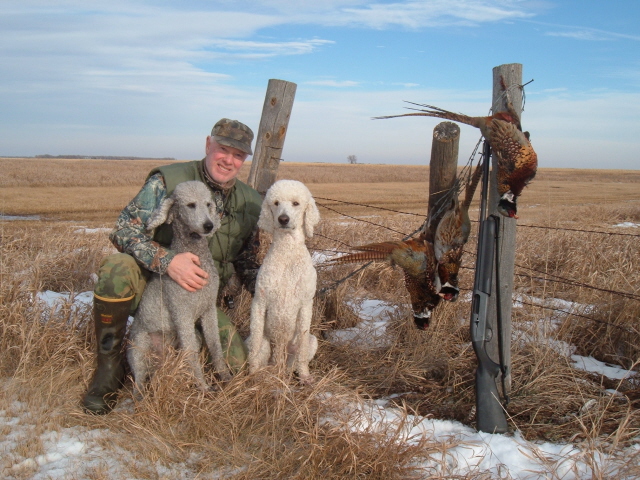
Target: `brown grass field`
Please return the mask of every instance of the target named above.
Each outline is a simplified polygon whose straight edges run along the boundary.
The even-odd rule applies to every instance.
[[[79,406],[94,366],[94,336],[90,312],[67,309],[45,312],[32,295],[46,290],[78,293],[92,290],[92,275],[102,257],[112,249],[104,231],[85,231],[81,228],[110,228],[122,207],[135,195],[149,170],[162,161],[30,159],[0,159],[0,215],[39,216],[40,220],[0,220],[0,405],[0,411],[9,410],[13,401],[26,402],[34,412],[36,433],[55,427],[109,428],[113,435],[103,440],[154,462],[191,461],[203,475],[220,468],[248,466],[225,478],[243,479],[292,478],[413,478],[412,463],[439,447],[425,439],[411,445],[397,443],[384,436],[351,432],[317,421],[337,407],[337,402],[396,395],[395,400],[405,412],[459,421],[473,426],[475,356],[470,346],[468,290],[472,289],[476,223],[463,260],[460,300],[439,306],[428,332],[414,329],[409,302],[400,270],[385,264],[375,264],[316,299],[313,327],[321,340],[318,355],[311,366],[319,382],[305,390],[272,371],[257,378],[239,374],[216,395],[203,395],[185,387],[186,368],[178,354],[151,383],[151,392],[133,408],[120,408],[105,417],[86,416]],[[514,290],[526,303],[513,309],[512,390],[508,411],[510,427],[527,439],[572,442],[614,456],[638,440],[640,433],[640,385],[628,380],[619,381],[572,368],[570,359],[554,350],[554,340],[575,346],[575,353],[638,371],[640,356],[640,228],[614,227],[623,222],[640,223],[640,171],[542,169],[520,198]],[[401,238],[421,225],[426,214],[429,168],[420,166],[281,163],[279,177],[305,181],[315,196],[323,219],[308,248],[319,253],[343,251],[350,245]],[[322,341],[323,332],[353,326],[361,320],[349,302],[364,298],[381,299],[394,307],[388,345],[371,349]],[[350,266],[318,267],[319,287],[330,286],[354,269]],[[231,313],[243,335],[247,335],[250,294],[243,292]],[[627,454],[619,459],[620,478],[640,478],[640,460]],[[38,442],[26,437],[0,463],[0,471],[22,452],[38,452]],[[573,303],[569,315],[552,309],[555,298]],[[157,478],[154,473],[131,465],[132,478]],[[130,383],[122,391],[120,403],[133,402]],[[109,471],[95,471],[94,479],[109,479]],[[328,402],[321,392],[331,392],[335,402]],[[481,472],[464,478],[490,478]],[[249,164],[245,166],[240,178],[248,176]],[[445,473],[427,478],[452,478]],[[48,323],[36,320],[48,314]]]

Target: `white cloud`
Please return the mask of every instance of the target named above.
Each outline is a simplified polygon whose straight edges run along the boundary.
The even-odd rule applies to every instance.
[[[215,39],[210,42],[212,47],[216,47],[228,51],[253,52],[245,55],[253,55],[260,54],[264,56],[289,55],[311,54],[317,47],[335,43],[329,40],[315,39],[298,41],[269,42],[245,41],[222,39]]]
[[[487,22],[496,22],[533,16],[516,2],[507,1],[499,2],[484,0],[433,0],[428,2],[420,1],[397,2],[391,3],[373,3],[360,7],[349,7],[340,9],[329,14],[316,16],[314,21],[328,25],[355,26],[362,26],[381,29],[397,26],[413,29],[428,27],[443,27],[455,25],[469,26]]]
[[[604,35],[600,32],[597,32],[593,30],[572,30],[574,31],[552,32],[548,32],[544,35],[550,36],[563,37],[570,38],[578,40],[597,41],[604,41],[612,39],[610,35]]]
[[[338,51],[352,39],[353,30],[337,30],[334,26],[405,30],[530,19],[534,2],[487,0],[377,1],[353,0],[298,0],[233,0],[168,2],[65,0],[17,0],[0,2],[0,63],[4,69],[0,84],[0,129],[2,133],[2,155],[20,155],[72,153],[200,158],[208,129],[219,117],[234,117],[258,127],[268,77],[275,74],[299,83],[284,154],[288,160],[345,162],[346,155],[355,154],[364,163],[425,163],[429,155],[431,133],[438,120],[419,118],[372,121],[370,117],[405,112],[403,100],[429,103],[473,115],[487,114],[492,92],[467,90],[448,90],[440,78],[441,89],[423,87],[433,84],[431,78],[420,79],[418,70],[391,76],[365,74],[359,81],[339,78],[361,78],[351,72],[342,74]],[[586,162],[616,162],[619,168],[636,168],[639,122],[632,113],[640,110],[639,95],[603,91],[582,93],[556,80],[545,83],[545,91],[530,91],[523,123],[531,132],[542,166],[582,166]],[[640,37],[580,27],[539,23],[552,32],[546,34],[584,40],[607,39],[636,40]],[[614,77],[638,85],[638,65],[611,61],[611,66],[598,72],[611,90]],[[463,127],[460,149],[461,164],[474,147],[480,133],[471,127]],[[318,55],[319,62],[332,62],[333,69],[320,73],[298,66],[312,54],[327,54],[330,46],[334,56]],[[386,43],[383,54],[400,48],[405,56],[406,43]],[[309,25],[331,26],[319,38]],[[448,57],[460,62],[469,61],[464,52]],[[432,46],[421,44],[418,49],[429,52]],[[572,81],[566,71],[561,78]],[[300,25],[309,36],[300,35]],[[608,47],[623,42],[607,42]]]

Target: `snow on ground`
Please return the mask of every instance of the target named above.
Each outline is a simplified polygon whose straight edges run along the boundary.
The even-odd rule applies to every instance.
[[[631,222],[625,222],[618,224],[614,225],[614,227],[629,228],[636,228],[640,227],[640,224]]]
[[[359,302],[349,302],[349,305],[357,312],[362,320],[355,327],[339,330],[330,331],[326,332],[327,339],[333,342],[340,344],[348,343],[363,348],[372,348],[383,347],[389,345],[390,340],[386,333],[386,329],[390,313],[393,311],[393,307],[379,300],[371,300],[367,299]]]
[[[607,455],[594,452],[595,457],[573,444],[527,441],[517,431],[510,435],[482,433],[458,422],[407,415],[393,406],[391,397],[377,400],[364,400],[357,404],[344,404],[344,411],[335,418],[326,418],[322,420],[356,431],[373,431],[395,432],[396,441],[415,442],[423,436],[442,445],[429,461],[416,465],[428,475],[446,471],[450,475],[463,475],[474,472],[489,471],[493,478],[538,479],[549,478],[549,472],[554,471],[553,477],[565,480],[592,478],[595,467],[609,478],[615,478],[615,468]],[[1,473],[2,479],[25,478],[29,471],[33,480],[48,479],[85,478],[95,471],[108,472],[110,478],[126,478],[123,465],[139,462],[131,453],[111,446],[106,451],[100,439],[108,435],[105,430],[80,427],[65,428],[58,431],[46,431],[40,435],[42,448],[40,454],[27,458],[16,455],[13,451],[18,441],[33,434],[35,429],[27,405],[15,402],[6,410],[0,411],[0,431],[7,432],[0,441],[0,450],[4,458],[15,458],[15,462]],[[334,341],[356,340],[373,334],[372,347],[383,341],[391,306],[377,300],[365,300],[353,304],[363,320],[357,327],[332,333]],[[561,349],[572,361],[575,367],[617,379],[636,374],[616,366],[599,362],[592,358],[575,355],[569,345]],[[85,292],[72,296],[51,292],[41,292],[36,298],[51,310],[58,308],[86,308],[91,305],[92,292]],[[188,464],[176,463],[168,467],[157,464],[141,466],[148,471],[155,471],[158,478],[175,479],[192,478],[197,474]],[[640,446],[633,446],[628,451],[635,452]],[[220,472],[220,478],[231,472]],[[125,404],[118,408],[131,408]]]
[[[39,221],[41,216],[35,215],[22,216],[18,215],[8,215],[0,214],[0,221],[20,221],[18,220],[27,221]]]
[[[96,234],[109,233],[114,229],[110,228],[93,228],[81,227],[77,227],[77,229],[73,231],[73,233],[80,234]]]

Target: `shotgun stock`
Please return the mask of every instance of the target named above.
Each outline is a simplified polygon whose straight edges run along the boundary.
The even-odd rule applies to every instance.
[[[489,299],[491,295],[494,264],[497,228],[498,219],[492,215],[481,222],[477,254],[478,252],[472,303],[471,334],[472,344],[478,360],[478,366],[476,372],[476,409],[477,429],[489,433],[506,433],[508,429],[506,417],[500,399],[495,379],[500,372],[500,366],[489,357],[486,350],[486,344],[492,337],[494,333],[488,326],[487,315]]]

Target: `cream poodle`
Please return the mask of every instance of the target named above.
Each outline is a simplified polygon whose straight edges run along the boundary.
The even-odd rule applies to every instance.
[[[301,382],[308,383],[313,381],[309,371],[309,363],[316,353],[318,344],[317,339],[310,331],[317,276],[310,254],[305,245],[305,238],[311,238],[320,218],[314,199],[306,186],[300,182],[292,180],[280,180],[272,185],[267,192],[262,205],[258,226],[273,235],[273,241],[258,273],[254,298],[251,307],[250,335],[247,341],[249,353],[248,359],[250,374],[267,364],[283,365],[285,361],[288,370],[296,371]]]

